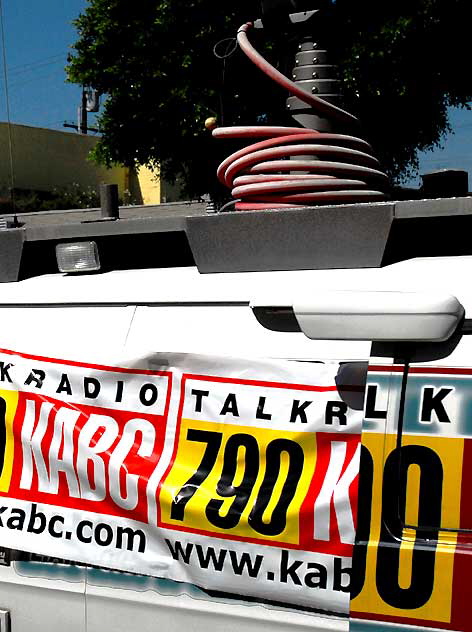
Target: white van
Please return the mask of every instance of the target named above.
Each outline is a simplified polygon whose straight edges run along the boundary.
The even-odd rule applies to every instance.
[[[472,401],[472,344],[467,316],[472,307],[472,256],[417,257],[378,267],[221,272],[202,274],[195,265],[134,269],[123,240],[119,246],[120,268],[93,274],[49,273],[0,285],[0,348],[31,356],[97,363],[105,357],[137,357],[154,352],[242,358],[249,362],[264,359],[291,361],[313,367],[320,363],[339,363],[337,388],[350,410],[364,410],[357,534],[350,585],[350,612],[338,613],[266,599],[264,603],[247,595],[205,589],[192,584],[91,566],[4,548],[0,550],[0,630],[17,632],[73,630],[90,632],[168,629],[211,630],[350,630],[471,629],[467,615],[470,534],[472,524],[467,482],[472,480],[472,450],[468,406]],[[64,239],[55,225],[53,238],[33,239],[28,257],[30,270],[43,268],[52,255],[40,251],[47,244],[81,242],[70,226],[64,228]],[[93,227],[103,240],[105,223]]]

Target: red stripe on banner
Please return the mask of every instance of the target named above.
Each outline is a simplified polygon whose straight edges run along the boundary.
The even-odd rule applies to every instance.
[[[472,628],[470,609],[471,591],[470,579],[472,572],[472,552],[470,548],[470,538],[469,541],[469,546],[463,546],[459,544],[456,548],[454,555],[454,569],[452,593],[451,614],[451,628],[466,631]],[[462,534],[459,534],[458,542],[460,542]]]
[[[226,383],[257,386],[299,390],[308,391],[322,392],[337,391],[337,385],[327,386],[318,386],[302,384],[298,384],[274,382],[270,382],[254,380],[222,377],[186,374],[181,378],[205,381],[211,381],[221,383]]]
[[[462,471],[461,492],[460,521],[460,528],[465,529],[472,530],[472,503],[471,499],[472,483],[472,439],[464,439],[463,458],[463,467]],[[468,534],[462,534],[462,538],[467,538],[469,541],[472,540],[472,532]]]
[[[451,615],[451,623],[461,630],[467,630],[471,628],[470,617],[470,601],[471,595],[470,578],[472,574],[472,551],[470,547],[472,540],[472,533],[463,532],[458,534],[457,545],[454,556],[454,568]],[[460,527],[466,529],[472,529],[472,504],[470,495],[472,487],[472,439],[464,439],[463,466],[461,488]]]
[[[414,366],[409,368],[409,374],[427,374],[450,375],[472,375],[472,368],[462,368],[440,367],[420,367]],[[404,365],[379,366],[373,365],[369,367],[369,373],[376,372],[388,372],[401,373],[404,369]]]

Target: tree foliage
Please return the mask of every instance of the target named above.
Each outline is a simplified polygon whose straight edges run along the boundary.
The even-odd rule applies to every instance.
[[[95,150],[95,158],[106,165],[111,163],[159,165],[165,178],[181,177],[191,195],[214,190],[216,164],[231,149],[228,144],[213,140],[203,124],[207,117],[216,116],[220,125],[269,123],[291,124],[285,109],[285,93],[268,80],[238,51],[222,60],[215,55],[213,49],[221,56],[232,43],[224,38],[233,38],[239,25],[259,14],[259,1],[246,0],[230,3],[211,0],[88,0],[88,6],[75,22],[79,37],[69,60],[68,75],[72,82],[95,87],[107,96],[100,120],[102,137]],[[333,5],[333,29],[326,38],[334,59],[339,63],[347,107],[360,117],[366,137],[371,141],[389,173],[397,178],[415,168],[417,152],[437,145],[448,128],[447,110],[450,105],[463,106],[472,99],[472,84],[468,72],[468,0],[337,0]],[[296,40],[283,33],[266,38],[264,33],[254,33],[255,43],[284,72],[289,72],[293,62]]]

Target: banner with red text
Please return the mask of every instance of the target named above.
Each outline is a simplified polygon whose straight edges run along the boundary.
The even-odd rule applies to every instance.
[[[348,613],[352,549],[355,532],[362,411],[350,410],[336,389],[337,363],[310,363],[248,360],[180,354],[155,354],[132,360],[111,359],[108,366],[47,358],[0,350],[0,546],[184,582],[227,594],[330,612]]]

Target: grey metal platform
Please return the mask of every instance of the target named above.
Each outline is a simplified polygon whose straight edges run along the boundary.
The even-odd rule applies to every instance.
[[[438,256],[472,254],[472,197],[420,200],[278,210],[235,212],[203,217],[189,217],[186,221],[186,232],[196,264],[201,273],[279,270],[377,267],[416,256]]]
[[[430,256],[472,255],[472,196],[463,197],[316,207],[276,210],[232,212],[207,215],[205,203],[182,203],[143,207],[121,207],[119,219],[107,220],[100,218],[100,209],[61,211],[4,217],[4,227],[0,231],[0,282],[8,282],[57,271],[55,249],[56,243],[81,240],[96,240],[103,270],[128,269],[196,265],[201,273],[279,270],[377,267],[413,257]]]

